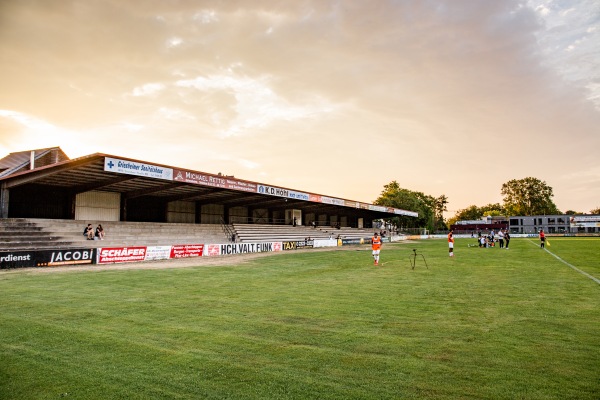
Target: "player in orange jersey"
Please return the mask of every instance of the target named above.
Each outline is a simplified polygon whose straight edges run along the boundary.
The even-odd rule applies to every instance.
[[[374,259],[374,263],[375,265],[379,265],[379,256],[382,243],[382,239],[381,238],[378,234],[379,233],[375,232],[373,237],[372,238],[372,252]]]
[[[451,230],[448,235],[449,252],[449,256],[452,257],[454,256],[453,252],[454,244],[453,231]]]

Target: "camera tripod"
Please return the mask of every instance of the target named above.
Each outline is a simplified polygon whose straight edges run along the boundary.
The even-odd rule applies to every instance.
[[[413,253],[413,256],[409,256],[409,260],[411,264],[412,269],[414,270],[416,265],[417,256],[421,256],[424,262],[427,269],[428,269],[428,267],[427,263],[423,254],[417,253],[417,249],[412,249]]]

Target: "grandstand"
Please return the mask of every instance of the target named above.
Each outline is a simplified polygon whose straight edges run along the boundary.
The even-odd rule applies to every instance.
[[[99,221],[107,233],[105,240],[97,240],[89,241],[83,235],[83,229],[88,224],[84,221],[70,220],[36,219],[23,219],[0,219],[0,251],[31,249],[80,248],[143,246],[169,246],[175,244],[215,243],[226,243],[230,239],[220,225],[205,224],[159,223],[109,221]]]
[[[244,251],[264,251],[262,247],[244,246],[250,243],[271,243],[275,252],[285,241],[287,248],[295,248],[292,242],[305,242],[308,238],[327,243],[313,243],[319,246],[345,243],[372,237],[375,221],[400,215],[417,217],[414,212],[238,179],[234,177],[195,171],[111,155],[97,153],[71,160],[58,146],[9,154],[0,161],[0,252],[16,252],[30,250],[27,254],[0,254],[1,268],[17,267],[9,261],[18,257],[23,265],[45,266],[49,251],[99,249],[88,252],[99,260],[105,249],[122,248],[113,253],[125,252],[127,247],[139,247],[162,257],[168,257],[168,246],[194,245],[200,252],[193,255],[206,255],[202,246],[210,247],[210,255],[232,254]],[[105,241],[88,241],[83,237],[83,229],[89,222],[95,227],[101,223],[106,231]],[[35,265],[23,262],[36,258]]]
[[[71,160],[57,147],[8,154],[0,163],[0,218],[68,219],[72,220],[207,224],[236,223],[241,221],[253,223],[291,225],[294,219],[299,224],[315,221],[320,225],[338,224],[345,227],[371,227],[374,220],[401,215],[417,217],[417,213],[403,210],[238,179],[234,177],[189,170],[115,156],[97,153]]]

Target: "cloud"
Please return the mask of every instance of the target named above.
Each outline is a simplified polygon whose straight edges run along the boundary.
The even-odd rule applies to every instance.
[[[564,174],[593,183],[597,159],[600,95],[598,1],[584,0],[567,4],[551,0],[474,2],[470,0],[449,1],[351,2],[312,0],[297,2],[231,0],[223,2],[149,0],[142,3],[111,0],[76,2],[32,2],[0,1],[0,108],[17,114],[0,115],[0,142],[22,144],[29,148],[51,140],[39,132],[54,132],[52,142],[80,143],[80,148],[211,171],[226,171],[242,178],[280,177],[286,186],[372,202],[384,184],[396,179],[409,189],[450,196],[453,208],[496,202],[501,183],[527,174],[565,185]],[[477,181],[476,193],[462,189]],[[352,171],[337,174],[340,164]],[[371,167],[374,163],[380,171],[374,178]],[[590,188],[590,193],[600,195],[598,188]]]
[[[255,79],[245,76],[241,76],[234,74],[222,74],[220,75],[210,75],[206,77],[200,76],[193,79],[179,80],[174,85],[178,87],[195,89],[205,93],[224,93],[236,99],[232,107],[234,114],[227,121],[213,120],[217,125],[225,127],[220,131],[220,135],[225,137],[246,135],[252,133],[257,129],[264,128],[278,121],[289,121],[306,119],[330,111],[334,106],[326,104],[325,100],[317,101],[313,100],[309,105],[298,105],[290,104],[286,99],[275,92],[270,85],[270,79],[267,75]]]
[[[165,89],[165,85],[161,83],[148,83],[141,86],[134,88],[131,94],[133,97],[150,96],[155,95],[161,91]]]

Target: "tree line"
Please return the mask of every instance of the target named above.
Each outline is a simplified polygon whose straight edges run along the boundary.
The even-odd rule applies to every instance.
[[[522,179],[513,179],[503,184],[501,188],[503,203],[488,204],[480,207],[475,205],[457,211],[455,215],[446,221],[443,214],[447,209],[448,199],[446,195],[433,196],[403,188],[395,180],[386,185],[374,204],[414,211],[420,214],[418,218],[403,216],[392,217],[387,221],[401,228],[425,228],[431,231],[446,230],[458,220],[477,220],[487,216],[547,215],[556,215],[563,214],[553,202],[553,189],[545,182],[533,177],[527,177]],[[571,210],[566,210],[564,214],[574,215],[584,213]],[[589,211],[589,214],[600,214],[600,206]]]

